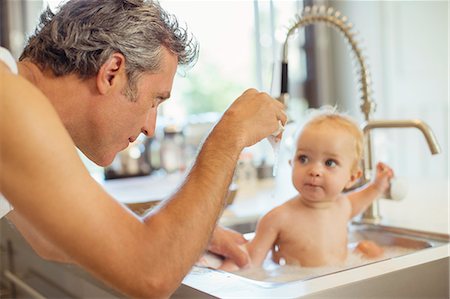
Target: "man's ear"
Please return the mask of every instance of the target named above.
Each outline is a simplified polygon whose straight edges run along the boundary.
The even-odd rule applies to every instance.
[[[358,170],[351,174],[350,180],[349,180],[345,186],[345,189],[349,189],[350,188],[360,179],[362,175],[362,172],[359,168]]]
[[[103,95],[108,93],[113,86],[117,84],[118,79],[125,73],[125,57],[120,53],[115,53],[101,66],[97,75],[97,79],[96,81],[99,92]]]
[[[289,159],[288,162],[291,167],[292,167],[292,159]]]

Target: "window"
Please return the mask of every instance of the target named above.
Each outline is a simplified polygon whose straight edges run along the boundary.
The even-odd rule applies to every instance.
[[[281,56],[280,45],[284,40],[286,32],[282,26],[286,24],[302,6],[302,1],[297,0],[283,1],[182,1],[160,0],[161,5],[169,12],[176,15],[179,21],[186,23],[189,29],[199,41],[200,47],[200,55],[197,64],[185,74],[176,75],[171,100],[161,105],[161,114],[166,117],[178,119],[185,118],[189,115],[208,112],[223,112],[227,106],[247,88],[252,87],[268,92],[272,92],[274,96],[278,96],[279,90],[271,90],[273,69],[279,61]],[[64,0],[44,0],[44,6],[48,4],[53,11]],[[301,74],[301,72],[292,71],[292,73]]]
[[[277,96],[277,91],[271,91],[273,65],[280,59],[279,45],[284,39],[285,34],[279,25],[286,16],[292,17],[298,6],[299,1],[288,1],[278,3],[263,1],[162,1],[161,5],[187,23],[190,31],[194,33],[200,44],[200,55],[197,64],[186,74],[187,78],[177,77],[174,84],[172,100],[162,106],[162,112],[165,116],[178,118],[193,114],[212,111],[217,112],[223,112],[229,104],[247,88],[254,87],[267,92],[272,92]]]
[[[180,23],[186,23],[189,29],[197,39],[200,45],[200,55],[197,64],[184,74],[180,73],[175,78],[171,99],[161,105],[157,131],[161,134],[161,127],[170,122],[183,123],[193,115],[217,112],[216,117],[221,113],[246,89],[252,87],[268,92],[275,96],[279,96],[279,65],[281,57],[281,47],[286,35],[285,27],[294,16],[302,7],[302,1],[297,0],[285,1],[177,1],[161,0],[161,5],[169,12],[176,15]],[[304,58],[299,52],[292,49],[290,57],[291,65],[291,73],[290,80],[295,84],[299,84],[305,76],[306,67],[302,67]],[[269,161],[273,158],[273,152],[266,141],[255,155],[264,160],[267,154]],[[55,9],[62,0],[45,0],[44,5],[49,5],[51,9]],[[304,41],[299,34],[289,45],[297,46]],[[85,161],[92,172],[99,173],[99,168]],[[293,95],[297,98],[301,95],[294,91]]]

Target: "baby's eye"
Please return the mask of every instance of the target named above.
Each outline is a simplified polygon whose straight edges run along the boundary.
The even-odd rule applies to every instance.
[[[325,164],[327,167],[331,167],[333,168],[337,166],[337,162],[335,160],[329,159],[327,160],[326,160]]]
[[[305,155],[301,155],[298,157],[298,161],[299,160],[301,164],[304,164],[308,162],[308,157]]]

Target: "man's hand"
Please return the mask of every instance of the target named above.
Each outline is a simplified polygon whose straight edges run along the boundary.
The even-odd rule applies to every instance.
[[[223,137],[231,140],[242,148],[251,146],[268,136],[273,135],[280,137],[283,128],[287,120],[287,116],[285,112],[285,105],[271,97],[266,93],[258,91],[254,89],[248,89],[239,97],[231,105],[224,114],[214,130],[221,132]]]
[[[241,246],[248,242],[242,235],[232,230],[217,226],[213,232],[211,240],[208,246],[208,250],[214,253],[222,256],[233,261],[240,267],[246,266],[249,262],[249,258],[248,253],[241,248]]]

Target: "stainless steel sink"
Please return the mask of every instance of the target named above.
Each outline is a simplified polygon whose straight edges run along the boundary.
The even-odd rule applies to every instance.
[[[355,268],[396,258],[431,248],[448,244],[450,240],[449,235],[425,232],[372,224],[362,224],[354,223],[349,228],[349,249],[351,250],[360,240],[371,240],[384,247],[385,253],[381,258],[375,259],[364,259],[355,255],[349,254],[349,258],[343,266],[310,268],[294,266],[281,266],[274,264],[268,256],[262,268],[247,269],[229,273],[225,272],[228,275],[236,275],[249,282],[257,284],[264,287],[272,287],[275,285],[292,282],[305,281]],[[251,239],[255,233],[246,233],[246,238]]]

